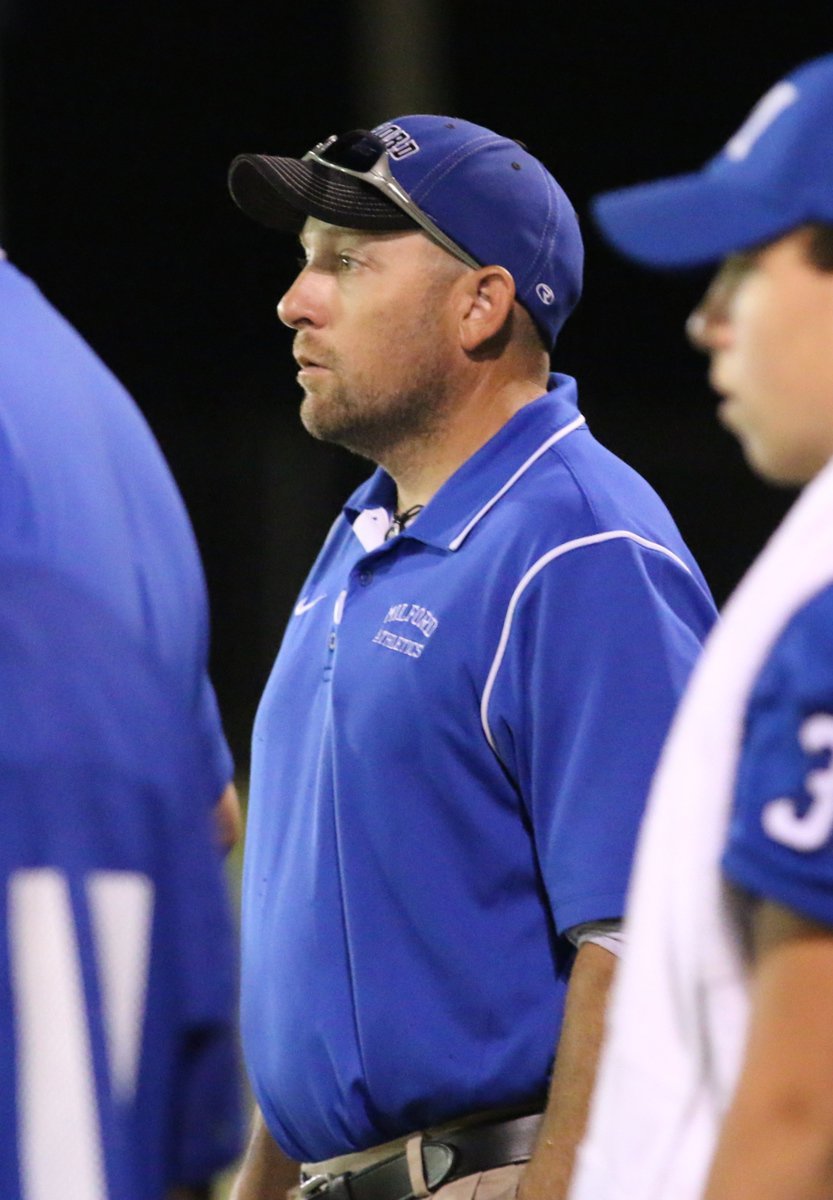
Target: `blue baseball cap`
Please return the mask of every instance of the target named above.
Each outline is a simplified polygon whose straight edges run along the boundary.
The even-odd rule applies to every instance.
[[[399,116],[369,131],[359,130],[325,140],[300,159],[247,153],[234,158],[229,171],[229,189],[234,200],[247,215],[272,228],[298,231],[309,216],[349,228],[387,230],[422,228],[427,235],[471,266],[500,265],[513,275],[518,300],[531,315],[549,348],[582,293],[583,247],[576,214],[564,191],[545,167],[519,143],[464,120],[435,115]]]
[[[702,170],[600,195],[593,203],[593,217],[611,243],[625,255],[645,265],[660,268],[680,268],[707,264],[779,237],[806,223],[833,222],[833,54],[803,64],[766,92],[737,133]]]

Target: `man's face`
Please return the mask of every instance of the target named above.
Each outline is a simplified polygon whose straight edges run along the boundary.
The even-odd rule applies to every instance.
[[[282,322],[297,331],[292,351],[300,368],[297,378],[304,392],[300,415],[312,436],[340,444],[378,462],[405,442],[435,434],[443,425],[454,344],[453,287],[465,268],[419,232],[379,234],[345,229],[309,218],[300,236],[306,264],[277,307]]]
[[[751,468],[774,482],[789,485],[806,484],[833,456],[833,272],[823,272],[807,259],[809,231],[801,228],[757,250],[727,259],[689,323],[692,340],[711,355],[710,383],[724,398],[718,412],[720,421],[738,437]]]

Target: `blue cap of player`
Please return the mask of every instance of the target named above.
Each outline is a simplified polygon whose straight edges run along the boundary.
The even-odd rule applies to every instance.
[[[670,268],[702,265],[775,239],[804,224],[814,222],[833,222],[833,54],[803,64],[769,90],[737,132],[701,171],[611,192],[596,198],[592,212],[601,229],[614,246],[627,256],[651,267]]]
[[[530,313],[549,348],[581,295],[583,247],[576,214],[565,193],[543,164],[518,143],[471,122],[437,115],[400,116],[370,131],[360,130],[325,140],[300,159],[246,153],[234,159],[228,176],[232,198],[246,214],[272,228],[298,231],[308,216],[350,228],[388,230],[422,228],[432,239],[471,266],[500,265],[513,275],[518,300]]]

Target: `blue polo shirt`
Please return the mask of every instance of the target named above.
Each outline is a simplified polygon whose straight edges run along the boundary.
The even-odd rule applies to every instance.
[[[106,607],[158,657],[198,722],[213,775],[215,801],[232,775],[232,763],[207,670],[209,629],[206,588],[195,539],[181,497],[157,443],[133,400],[66,320],[49,303],[35,285],[5,260],[0,250],[0,539],[21,560],[59,570]]]
[[[664,506],[646,482],[594,440],[577,409],[575,381],[556,375],[550,392],[522,409],[447,481],[402,535],[384,540],[395,498],[394,482],[380,469],[353,495],[335,524],[300,594],[255,723],[243,901],[243,1040],[253,1087],[271,1133],[290,1156],[311,1161],[361,1148],[464,1114],[544,1098],[573,955],[564,933],[577,923],[620,916],[643,801],[670,717],[714,614],[710,593]]]

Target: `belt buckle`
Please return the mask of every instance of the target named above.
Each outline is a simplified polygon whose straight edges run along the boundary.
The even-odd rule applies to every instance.
[[[300,1196],[305,1198],[305,1200],[316,1195],[327,1188],[335,1176],[327,1173],[313,1175],[301,1182],[298,1189]]]

